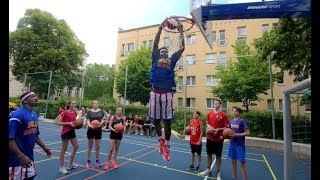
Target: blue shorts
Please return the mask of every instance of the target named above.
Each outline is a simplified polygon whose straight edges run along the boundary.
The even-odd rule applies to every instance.
[[[229,145],[229,150],[228,157],[233,158],[231,159],[236,159],[241,162],[245,163],[246,162],[245,157],[245,146],[239,146],[232,144]]]

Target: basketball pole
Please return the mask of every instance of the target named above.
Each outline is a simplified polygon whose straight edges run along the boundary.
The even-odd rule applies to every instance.
[[[185,74],[185,82],[184,89],[185,87],[184,95],[184,99],[185,103],[184,106],[185,104],[184,109],[184,130],[186,127],[186,114],[187,100],[187,76],[188,64],[186,59],[186,63],[185,67],[186,65]],[[185,132],[183,129],[183,133],[185,136]]]

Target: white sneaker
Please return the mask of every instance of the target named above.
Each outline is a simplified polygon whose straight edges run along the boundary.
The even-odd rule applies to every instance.
[[[78,165],[74,164],[71,165],[69,164],[66,169],[68,170],[73,169],[74,169],[78,168]]]
[[[66,166],[63,166],[59,168],[59,172],[63,174],[67,174],[68,172],[66,168],[64,167]]]
[[[221,175],[220,177],[220,172],[217,172],[216,175],[216,179],[218,180],[222,180]]]
[[[206,176],[211,174],[211,170],[207,168],[205,171],[201,172],[200,173],[201,176]]]

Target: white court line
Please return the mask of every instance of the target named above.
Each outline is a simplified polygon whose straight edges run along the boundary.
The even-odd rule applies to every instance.
[[[214,164],[215,164],[216,158],[215,156],[215,158],[211,165],[210,170],[211,172]],[[209,175],[209,174],[205,176],[204,180],[208,180],[207,179]]]

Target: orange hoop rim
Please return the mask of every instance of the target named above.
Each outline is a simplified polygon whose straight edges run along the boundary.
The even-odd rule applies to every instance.
[[[165,19],[161,24],[162,28],[166,31],[168,32],[175,33],[185,32],[191,29],[195,23],[195,20],[193,18],[189,18],[184,16],[170,16],[166,18]],[[165,22],[169,19],[175,19],[179,21],[180,23],[180,21],[184,21],[185,23],[190,24],[189,27],[182,29],[182,31],[180,31],[176,29],[171,29],[167,28],[166,24]]]

